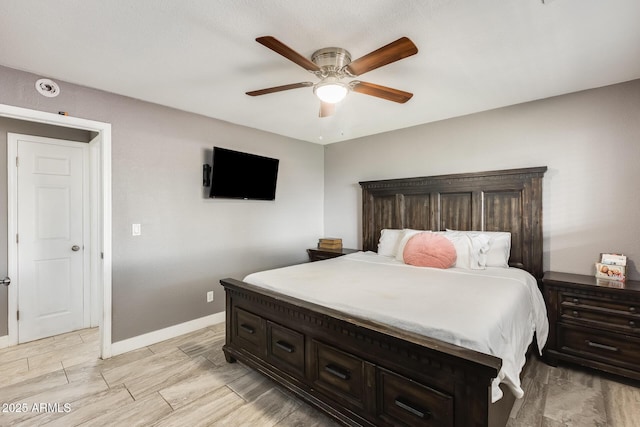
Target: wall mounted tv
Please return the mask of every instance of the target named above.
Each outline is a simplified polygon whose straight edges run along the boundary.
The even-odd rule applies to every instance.
[[[253,200],[274,200],[275,196],[279,161],[280,160],[218,147],[213,147],[213,161],[210,193],[209,197],[214,198],[248,199]]]

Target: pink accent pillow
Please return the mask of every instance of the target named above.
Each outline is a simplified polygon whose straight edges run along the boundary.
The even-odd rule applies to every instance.
[[[404,262],[410,265],[445,269],[455,265],[457,257],[456,250],[452,242],[444,236],[438,234],[427,232],[423,232],[415,235],[409,239],[404,249],[403,256]]]

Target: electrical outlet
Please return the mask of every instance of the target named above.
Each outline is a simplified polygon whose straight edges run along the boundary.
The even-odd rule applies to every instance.
[[[141,235],[141,224],[132,224],[132,236],[137,236]]]
[[[207,294],[207,302],[212,302],[214,299],[214,291],[208,291]]]

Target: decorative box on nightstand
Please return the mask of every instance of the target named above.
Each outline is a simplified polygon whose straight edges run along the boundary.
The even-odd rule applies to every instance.
[[[615,282],[599,281],[594,277],[574,274],[554,272],[546,272],[543,279],[543,290],[547,308],[550,328],[548,341],[544,351],[545,359],[551,364],[556,364],[559,360],[571,362],[630,378],[640,381],[640,281]]]
[[[326,249],[312,248],[307,250],[310,261],[318,261],[337,257],[345,255],[352,253],[358,252],[360,250],[354,249],[343,248],[339,249]]]

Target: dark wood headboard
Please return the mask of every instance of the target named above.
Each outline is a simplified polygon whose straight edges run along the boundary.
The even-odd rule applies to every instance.
[[[542,278],[542,179],[547,167],[530,168],[434,176],[361,182],[363,206],[363,250],[376,251],[381,229],[389,228],[408,228],[437,231],[448,229],[491,231],[510,231],[512,239],[510,265],[526,269],[538,279]]]

